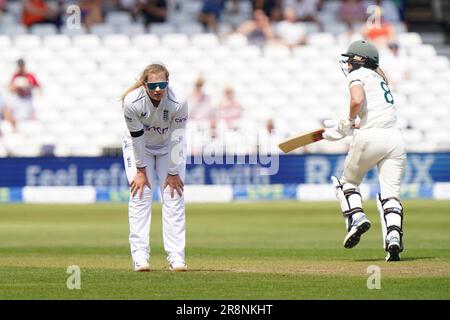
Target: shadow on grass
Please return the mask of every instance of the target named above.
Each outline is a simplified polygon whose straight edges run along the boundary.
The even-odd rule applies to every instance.
[[[435,257],[427,256],[429,257],[403,257],[402,256],[401,261],[411,261],[426,260],[435,259]],[[353,261],[362,262],[386,262],[385,259],[375,258],[371,259],[356,259]]]

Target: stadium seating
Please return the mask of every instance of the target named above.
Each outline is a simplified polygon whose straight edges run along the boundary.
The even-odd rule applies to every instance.
[[[9,22],[1,27],[0,46],[0,80],[3,87],[7,84],[17,58],[25,56],[30,70],[36,73],[44,88],[43,95],[34,96],[38,121],[21,123],[16,132],[2,138],[13,156],[35,156],[40,154],[43,145],[54,144],[56,155],[101,155],[103,148],[120,146],[124,123],[118,98],[127,87],[133,83],[147,63],[157,60],[165,61],[171,73],[171,81],[181,87],[187,93],[192,89],[196,77],[201,74],[206,78],[206,86],[216,102],[222,95],[224,86],[231,83],[244,110],[239,130],[218,130],[218,141],[247,139],[246,144],[238,151],[256,150],[257,139],[250,139],[249,134],[263,131],[266,120],[275,119],[278,138],[319,127],[322,119],[345,115],[348,103],[346,82],[338,65],[339,55],[351,39],[342,39],[338,21],[321,32],[309,34],[307,44],[291,50],[284,46],[271,44],[261,47],[250,45],[246,37],[235,33],[225,37],[203,32],[194,22],[187,27],[186,21],[177,18],[161,24],[152,24],[147,34],[143,25],[134,23],[128,13],[111,11],[103,24],[93,26],[89,35],[84,29],[62,29],[59,34],[49,25],[36,26],[27,32],[21,25]],[[449,149],[448,138],[450,130],[447,119],[450,113],[450,102],[447,94],[450,88],[450,65],[447,57],[437,56],[434,46],[423,44],[419,33],[403,32],[398,34],[398,41],[404,54],[410,79],[397,85],[393,91],[408,148],[412,151]],[[335,144],[324,142],[309,148],[311,152],[345,152],[348,147],[348,139]],[[198,8],[198,1],[186,1],[182,6],[182,15],[191,16]],[[201,125],[194,123],[188,126],[190,137],[195,138],[204,133]],[[33,138],[43,127],[45,132],[42,138]],[[425,117],[427,109],[433,109],[434,116]],[[199,148],[197,139],[189,145]],[[425,60],[427,66],[418,68]],[[333,5],[326,4],[330,11]]]

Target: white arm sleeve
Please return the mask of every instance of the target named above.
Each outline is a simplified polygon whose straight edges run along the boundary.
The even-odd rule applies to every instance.
[[[188,105],[185,99],[180,105],[175,115],[171,120],[170,129],[171,135],[169,145],[169,161],[168,174],[173,175],[179,174],[180,170],[180,166],[185,166],[186,152],[185,130],[188,117]]]
[[[141,168],[146,166],[145,161],[144,163],[145,148],[143,124],[139,121],[138,116],[139,114],[135,107],[132,103],[124,103],[124,115],[127,127],[130,132],[132,139],[133,150],[135,158],[135,163],[137,168]]]

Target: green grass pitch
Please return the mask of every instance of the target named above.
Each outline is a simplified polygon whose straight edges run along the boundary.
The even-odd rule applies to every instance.
[[[365,203],[366,213],[373,224],[358,246],[350,250],[342,248],[342,241],[345,235],[344,223],[336,202],[315,203],[301,202],[274,202],[215,204],[187,204],[187,239],[186,260],[190,270],[185,273],[169,273],[162,244],[160,204],[153,205],[151,240],[151,273],[132,273],[128,242],[127,205],[111,204],[81,205],[0,205],[0,299],[184,299],[401,299],[450,299],[450,201],[409,200],[404,202],[405,212],[405,249],[402,262],[388,263],[384,261],[379,220],[374,201]],[[69,290],[66,285],[68,277],[67,268],[72,265],[80,266],[81,273],[81,290]],[[368,289],[367,282],[372,274],[367,272],[369,266],[380,267],[381,289]]]

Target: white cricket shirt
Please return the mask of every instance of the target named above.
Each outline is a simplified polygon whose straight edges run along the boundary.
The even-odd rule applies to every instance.
[[[373,70],[362,67],[350,73],[347,78],[349,86],[350,87],[357,84],[362,84],[364,87],[365,95],[366,99],[358,115],[360,119],[360,129],[377,128],[399,128],[393,97],[389,87],[381,76]]]
[[[138,168],[146,165],[143,160],[146,152],[152,155],[163,155],[169,153],[169,174],[179,174],[178,166],[182,164],[180,157],[185,157],[184,151],[185,139],[185,129],[188,116],[188,108],[187,101],[184,96],[177,92],[169,85],[157,108],[153,105],[145,89],[141,87],[129,93],[124,99],[123,110],[126,124],[132,138],[136,165]]]

